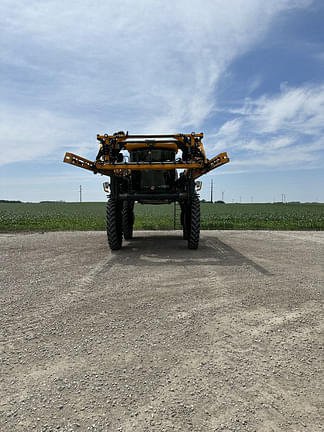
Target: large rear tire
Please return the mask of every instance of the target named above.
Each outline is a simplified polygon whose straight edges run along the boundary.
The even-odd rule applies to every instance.
[[[121,248],[122,244],[122,219],[121,204],[116,200],[110,197],[107,203],[106,218],[106,222],[108,242],[111,250],[117,250]]]
[[[190,219],[190,224],[188,232],[188,249],[197,249],[199,244],[200,228],[200,203],[198,194],[194,192],[190,206],[186,215],[188,215]]]
[[[122,214],[122,229],[124,237],[125,240],[129,240],[133,238],[133,234],[134,214],[133,210],[134,206],[134,203],[129,201],[124,201],[123,205]]]

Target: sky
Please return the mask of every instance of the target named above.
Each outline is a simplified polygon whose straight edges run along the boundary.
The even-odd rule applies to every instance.
[[[35,202],[45,200],[78,201],[79,185],[83,185],[83,201],[106,201],[101,183],[108,179],[62,162],[65,152],[69,151],[93,160],[99,150],[96,135],[124,130],[130,133],[177,133],[204,132],[204,144],[209,158],[226,150],[231,162],[202,177],[203,185],[200,198],[209,199],[211,179],[213,183],[214,200],[224,198],[226,202],[266,202],[281,201],[283,193],[287,201],[324,201],[324,2],[320,0],[274,0],[267,2],[256,0],[135,0],[38,0],[2,0],[0,4],[0,198]]]

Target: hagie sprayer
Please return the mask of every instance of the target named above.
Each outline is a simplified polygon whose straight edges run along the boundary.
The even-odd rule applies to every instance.
[[[121,131],[111,135],[97,135],[97,139],[101,144],[95,161],[91,161],[71,153],[65,153],[64,162],[110,177],[110,183],[104,182],[104,190],[109,193],[106,216],[108,242],[111,250],[117,250],[121,248],[123,236],[126,240],[131,239],[133,234],[134,214],[134,202],[145,204],[162,204],[179,202],[181,210],[181,223],[183,230],[183,238],[188,241],[188,249],[198,249],[200,226],[200,201],[196,190],[200,191],[201,183],[197,179],[204,174],[230,161],[226,152],[219,154],[211,159],[207,159],[202,141],[203,133],[154,135],[130,135]],[[129,156],[124,156],[125,150],[129,152]],[[177,170],[183,170],[178,176]]]

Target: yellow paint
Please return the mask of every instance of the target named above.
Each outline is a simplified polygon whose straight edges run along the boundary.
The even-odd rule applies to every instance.
[[[108,155],[104,155],[103,160],[91,161],[80,156],[67,152],[64,158],[64,162],[98,173],[109,176],[116,175],[130,175],[132,171],[151,170],[167,170],[184,169],[184,175],[190,174],[195,179],[220,166],[230,161],[226,152],[221,153],[210,160],[207,159],[202,141],[203,133],[198,134],[192,133],[189,134],[151,135],[97,135],[97,139],[101,142],[102,147],[102,140],[108,145],[119,150],[125,149],[130,151],[142,148],[146,149],[150,147],[168,149],[177,152],[179,149],[178,142],[184,144],[186,138],[190,144],[185,145],[197,148],[201,151],[201,156],[195,158],[188,163],[182,162],[164,162],[166,163],[156,162],[149,163],[145,162],[134,162],[110,163]],[[136,142],[137,139],[155,139],[153,142]],[[129,139],[134,140],[129,142]],[[196,144],[195,140],[199,141]],[[163,140],[158,139],[163,138]]]

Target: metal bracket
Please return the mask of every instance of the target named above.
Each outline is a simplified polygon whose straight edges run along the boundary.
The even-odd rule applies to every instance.
[[[197,181],[195,182],[196,190],[196,191],[200,191],[202,188],[202,181]]]

